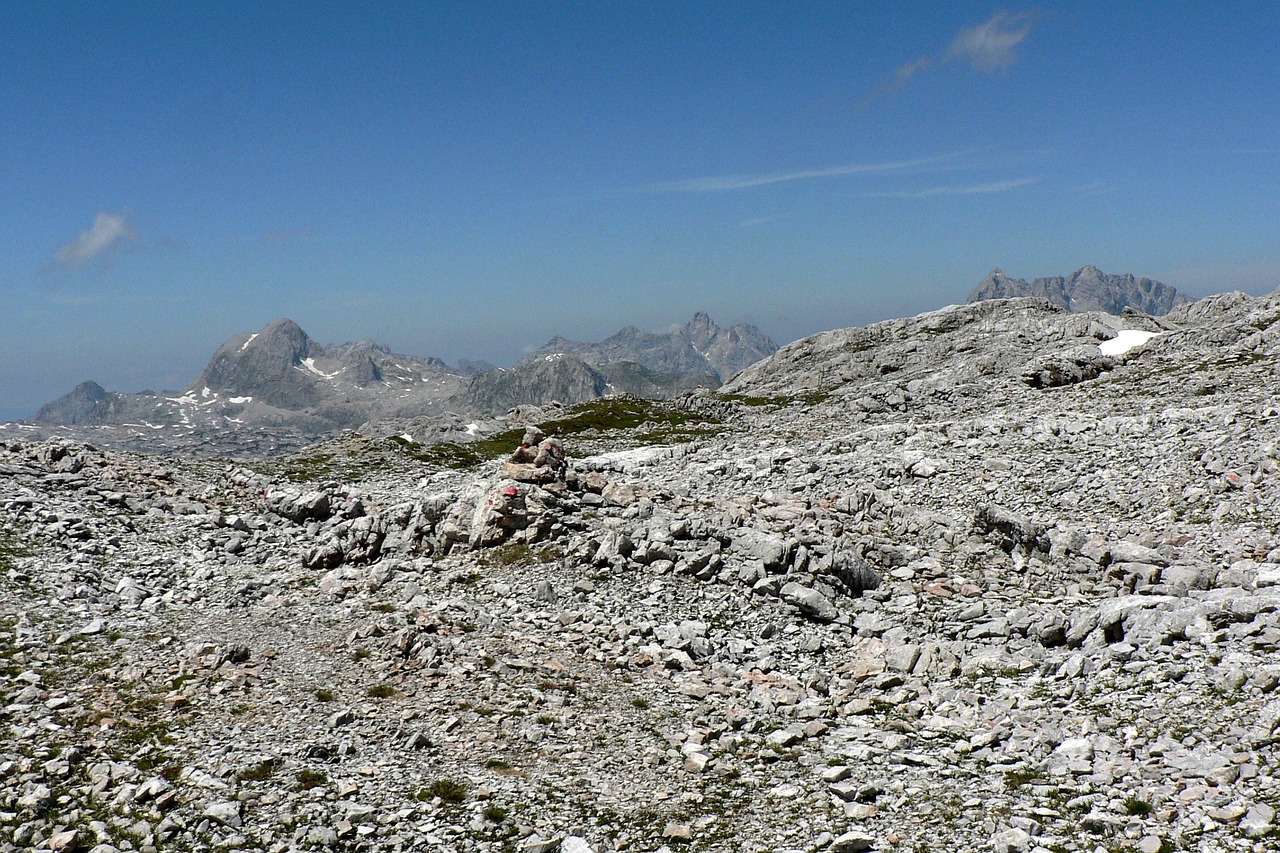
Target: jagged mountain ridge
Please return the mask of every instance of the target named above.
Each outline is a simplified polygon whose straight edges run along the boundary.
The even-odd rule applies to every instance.
[[[1127,308],[1153,315],[1164,315],[1179,305],[1193,300],[1173,287],[1145,277],[1135,277],[1132,273],[1108,274],[1092,265],[1087,265],[1067,276],[1042,277],[1030,282],[1009,277],[1000,269],[994,269],[970,293],[967,301],[971,303],[984,300],[1023,297],[1041,297],[1066,310],[1075,312],[1098,311],[1119,315]]]
[[[466,362],[454,368],[437,358],[400,355],[371,340],[322,347],[291,319],[278,318],[256,332],[233,335],[219,347],[201,372],[182,392],[111,392],[91,381],[39,409],[34,420],[39,424],[81,427],[122,427],[128,432],[120,444],[109,433],[93,438],[111,446],[146,446],[161,435],[216,451],[275,452],[333,436],[343,429],[379,429],[378,425],[401,419],[439,418],[451,412],[481,419],[502,414],[514,406],[581,402],[602,396],[630,393],[648,397],[669,397],[691,388],[719,386],[721,370],[735,369],[758,354],[775,351],[777,345],[752,326],[721,329],[703,313],[673,333],[651,335],[629,326],[600,344],[554,340],[512,368],[495,368],[483,362]],[[566,352],[545,352],[561,341],[588,359]]]
[[[603,341],[596,343],[579,342],[556,336],[534,352],[531,359],[559,354],[571,355],[598,369],[620,362],[632,362],[658,374],[702,374],[712,376],[719,382],[776,351],[778,345],[754,325],[738,324],[727,329],[719,328],[705,312],[697,312],[689,322],[668,332],[646,332],[629,325]]]

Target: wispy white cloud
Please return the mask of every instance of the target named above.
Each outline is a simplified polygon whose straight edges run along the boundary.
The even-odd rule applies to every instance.
[[[137,239],[138,233],[126,220],[127,211],[97,213],[92,226],[79,234],[77,238],[61,245],[53,253],[53,265],[64,270],[74,269],[95,258],[105,261],[123,243]]]
[[[1025,178],[978,184],[958,186],[936,186],[920,190],[908,191],[892,191],[868,193],[868,195],[879,197],[904,198],[923,198],[946,195],[960,195],[987,194],[1004,192],[1040,182],[1040,177]]]
[[[805,169],[782,172],[756,173],[700,177],[656,183],[632,188],[631,192],[654,193],[681,192],[721,192],[802,180],[808,180],[867,174],[908,171],[956,160],[970,151],[907,160],[876,163],[854,163],[817,169]]]
[[[901,88],[918,73],[940,67],[956,61],[966,62],[980,72],[990,72],[1010,67],[1017,59],[1016,49],[1025,39],[1036,22],[1036,14],[1029,12],[1010,13],[1001,11],[995,13],[983,23],[962,28],[944,52],[920,57],[897,68],[892,79],[870,92],[866,101]]]

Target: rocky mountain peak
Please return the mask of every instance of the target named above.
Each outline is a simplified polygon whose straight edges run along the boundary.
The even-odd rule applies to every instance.
[[[270,405],[289,410],[296,410],[314,404],[319,398],[313,377],[295,369],[307,359],[324,353],[292,319],[280,318],[269,323],[247,338],[242,335],[235,336],[221,346],[201,373],[188,387],[188,393],[201,393],[205,387],[212,391],[256,397]]]
[[[671,392],[690,387],[690,377],[703,377],[694,384],[703,385],[710,376],[715,384],[777,350],[777,345],[756,327],[740,323],[727,330],[718,326],[706,312],[699,311],[686,324],[664,332],[647,332],[629,324],[603,341],[596,343],[574,341],[557,336],[535,351],[531,358],[556,353],[570,354],[599,370],[609,373],[608,366],[627,363],[646,371],[645,384],[657,390],[660,396],[669,396]]]
[[[695,342],[711,340],[720,329],[706,312],[698,311],[684,328]]]
[[[86,381],[81,383],[65,395],[41,407],[33,418],[38,422],[49,423],[62,423],[74,425],[99,423],[104,413],[103,403],[111,396],[101,385],[93,381]]]
[[[1087,264],[1069,275],[1039,278],[1032,282],[1008,277],[998,268],[992,270],[969,294],[968,302],[1024,297],[1041,297],[1066,310],[1075,312],[1096,311],[1118,314],[1130,309],[1157,316],[1166,314],[1178,305],[1191,301],[1189,297],[1170,286],[1148,278],[1135,277],[1132,273],[1108,274],[1091,264]]]

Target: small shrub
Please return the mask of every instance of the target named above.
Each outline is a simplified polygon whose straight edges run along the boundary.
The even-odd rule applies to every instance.
[[[328,780],[327,774],[321,771],[317,771],[309,769],[303,769],[298,772],[296,777],[297,783],[297,790],[306,790],[322,786],[326,784]]]
[[[485,807],[482,813],[485,818],[490,821],[496,823],[502,822],[506,817],[508,813],[508,809],[495,805],[490,805]]]
[[[321,702],[330,702],[335,700],[336,696],[333,691],[326,688],[319,688],[314,691],[314,695],[317,700]]]
[[[486,761],[485,768],[497,770],[510,769],[512,765],[508,762],[500,758],[491,758]]]
[[[648,709],[650,707],[650,703],[645,698],[635,698],[631,700],[631,704],[636,708],[642,710]]]
[[[258,763],[247,769],[241,771],[237,774],[237,778],[241,781],[264,781],[272,776],[283,762],[278,758],[271,758]]]
[[[428,799],[439,798],[443,803],[456,804],[465,801],[468,791],[467,784],[448,778],[442,778],[434,781],[425,791]]]
[[[1135,797],[1127,797],[1124,802],[1125,811],[1128,815],[1135,816],[1145,816],[1151,813],[1152,809],[1151,803],[1145,800]]]
[[[379,684],[371,687],[366,691],[367,695],[372,698],[388,698],[396,694],[395,688],[388,684]]]
[[[1039,777],[1040,773],[1036,768],[1021,768],[1006,772],[1004,775],[1005,786],[1009,788],[1017,788],[1026,785]]]

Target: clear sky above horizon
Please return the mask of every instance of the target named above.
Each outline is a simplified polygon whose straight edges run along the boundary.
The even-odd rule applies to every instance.
[[[371,337],[401,353],[511,363],[555,334],[595,341],[628,324],[658,330],[705,310],[721,325],[752,321],[778,341],[958,303],[993,266],[1021,278],[1066,274],[1086,264],[1158,279],[1198,296],[1231,288],[1263,293],[1280,285],[1280,3],[1084,2],[1002,7],[983,3],[737,3],[12,3],[0,5],[0,289],[6,320],[0,340],[0,419],[24,417],[87,378],[118,391],[185,387],[225,338],[288,315],[325,345]]]

